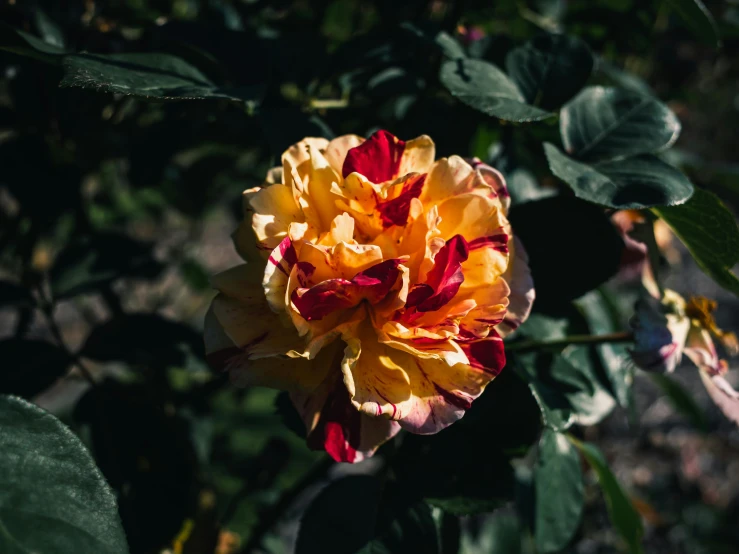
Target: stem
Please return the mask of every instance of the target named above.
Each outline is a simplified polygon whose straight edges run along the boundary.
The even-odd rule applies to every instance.
[[[100,393],[100,389],[91,371],[82,361],[79,355],[71,350],[67,345],[62,336],[61,331],[53,315],[53,303],[44,300],[40,307],[46,318],[52,334],[59,345],[74,363],[86,381],[90,384],[97,412],[104,430],[103,435],[104,446],[108,453],[110,461],[110,469],[111,475],[108,476],[109,481],[120,482],[121,471],[117,461],[117,451],[113,441],[113,435],[107,413],[106,413],[103,399]]]
[[[597,335],[571,335],[558,340],[544,341],[528,340],[506,345],[505,349],[509,352],[526,352],[544,349],[554,349],[571,345],[594,345],[606,343],[610,343],[633,342],[634,336],[632,332],[618,332],[609,334]]]
[[[257,551],[260,547],[266,535],[279,520],[300,494],[312,484],[320,478],[334,465],[334,461],[330,458],[326,457],[318,463],[305,475],[296,483],[291,487],[283,492],[277,503],[262,513],[256,526],[247,543],[237,554],[248,554]]]

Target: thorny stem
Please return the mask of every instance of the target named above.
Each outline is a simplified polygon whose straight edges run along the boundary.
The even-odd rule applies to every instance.
[[[571,345],[594,345],[608,343],[612,343],[633,342],[634,336],[632,332],[619,332],[610,334],[596,335],[572,335],[559,339],[547,341],[527,340],[506,345],[506,352],[526,352],[545,349],[554,349],[564,347]]]

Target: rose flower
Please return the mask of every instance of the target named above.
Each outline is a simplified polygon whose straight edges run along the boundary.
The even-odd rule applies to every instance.
[[[526,319],[535,295],[526,256],[506,220],[509,198],[502,174],[476,160],[468,162],[457,156],[435,160],[435,146],[427,135],[405,142],[384,131],[379,131],[366,140],[350,134],[330,141],[308,137],[282,154],[282,166],[270,171],[264,186],[244,191],[245,220],[234,235],[235,247],[248,263],[215,276],[212,284],[219,291],[206,317],[205,337],[208,360],[215,369],[229,371],[235,384],[267,386],[287,391],[306,425],[309,447],[326,450],[337,461],[359,462],[402,429],[421,434],[435,433],[458,420],[505,365],[503,338]]]

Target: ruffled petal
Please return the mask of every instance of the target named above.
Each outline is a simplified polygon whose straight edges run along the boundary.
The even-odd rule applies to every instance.
[[[509,301],[504,319],[497,327],[499,334],[504,337],[509,335],[528,319],[535,299],[534,283],[528,263],[528,256],[522,243],[515,235],[509,243],[510,254],[508,267],[501,278],[511,287],[508,296]]]
[[[461,418],[474,400],[481,394],[486,384],[495,376],[494,372],[478,369],[462,363],[451,365],[437,357],[422,357],[380,342],[373,327],[365,322],[358,327],[354,336],[344,335],[347,347],[343,364],[344,379],[355,406],[365,413],[398,420],[402,427],[415,433],[428,434],[437,432]]]
[[[275,248],[287,235],[290,225],[295,222],[304,222],[304,217],[302,211],[293,198],[292,191],[286,185],[278,184],[262,188],[250,189],[244,193],[253,212],[251,223],[256,238],[261,248],[267,250]]]
[[[331,140],[326,147],[324,154],[326,159],[337,174],[341,174],[348,151],[362,144],[366,140],[356,135],[343,135]]]
[[[348,151],[342,167],[342,174],[345,178],[352,173],[359,173],[373,183],[379,184],[396,178],[399,174],[401,162],[406,143],[385,130],[379,130],[364,142]]]
[[[728,419],[739,425],[739,393],[726,380],[722,375],[710,375],[702,370],[700,373],[701,379],[711,399]]]
[[[335,461],[355,463],[370,457],[380,445],[393,437],[400,429],[398,423],[388,418],[369,416],[357,410],[351,402],[350,397],[339,373],[331,371],[319,386],[310,393],[291,393],[291,399],[306,425],[308,447],[317,450],[325,450]],[[336,350],[330,354],[334,357],[330,365],[337,363]]]
[[[310,321],[323,319],[327,315],[336,311],[353,307],[364,301],[375,304],[383,300],[396,285],[401,275],[399,267],[401,260],[396,259],[381,262],[357,274],[350,281],[342,278],[325,280],[309,288],[297,288],[291,294],[291,302],[303,318]]]

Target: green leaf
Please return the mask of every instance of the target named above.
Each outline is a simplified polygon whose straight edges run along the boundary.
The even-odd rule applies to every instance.
[[[715,47],[721,47],[721,41],[717,25],[713,17],[701,0],[667,0],[673,10],[679,14],[685,24],[691,31],[696,36],[705,43]]]
[[[527,104],[524,97],[513,82],[499,69],[495,66],[482,60],[470,59],[458,59],[443,63],[441,67],[440,78],[443,85],[459,100],[477,110],[503,120],[517,122],[526,122],[542,120],[554,116],[552,113]]]
[[[641,519],[639,514],[611,471],[602,453],[595,445],[581,442],[570,435],[569,440],[578,448],[596,474],[605,499],[611,521],[613,525],[626,542],[632,554],[642,553],[641,541],[644,531]]]
[[[640,77],[630,72],[615,65],[609,61],[601,57],[596,57],[596,63],[597,73],[601,74],[605,78],[608,83],[630,91],[645,95],[654,95],[653,91],[649,85]]]
[[[389,529],[379,537],[372,540],[359,550],[356,554],[399,554],[409,552],[419,552],[431,554],[438,554],[440,550],[437,535],[436,524],[432,516],[430,507],[423,502],[418,502],[403,510],[392,519]]]
[[[0,550],[21,553],[68,554],[74,552],[93,552],[103,554],[122,554],[127,552],[126,540],[118,515],[115,496],[96,467],[91,456],[76,436],[52,415],[19,398],[5,396],[0,398],[0,473]]]
[[[570,443],[565,435],[549,429],[545,429],[540,440],[538,456],[534,477],[536,496],[535,538],[538,552],[558,552],[570,542],[579,526],[584,504],[584,488],[579,456],[574,446]]]
[[[65,49],[45,41],[37,37],[23,31],[18,30],[4,23],[0,23],[0,50],[4,50],[10,52],[34,58],[49,63],[60,63],[63,55],[67,53]]]
[[[238,88],[224,88],[217,86],[196,68],[179,57],[162,53],[126,53],[122,54],[78,54],[66,56],[63,60],[64,76],[59,86],[90,88],[99,91],[162,100],[204,99],[209,98],[249,101],[258,101],[262,91],[261,86],[249,86]]]
[[[150,244],[138,241],[121,234],[105,232],[88,237],[82,237],[72,240],[58,255],[50,272],[51,289],[55,299],[66,298],[102,287],[121,277],[155,278],[161,272],[162,266],[153,259]]]
[[[617,343],[605,343],[594,347],[602,364],[611,387],[620,405],[626,407],[630,406],[632,400],[630,391],[633,378],[633,365],[626,345]],[[614,310],[618,306],[609,301],[608,293],[602,287],[596,291],[593,291],[575,301],[576,306],[580,309],[587,321],[590,333],[597,335],[607,334],[623,331],[626,325]]]
[[[600,285],[616,274],[619,268],[624,245],[623,240],[601,208],[585,201],[565,195],[560,195],[513,206],[509,215],[509,220],[518,237],[524,245],[529,256],[529,264],[536,287],[536,306],[541,311],[553,310],[566,304]],[[576,268],[578,271],[553,271],[552,268]]]
[[[353,552],[361,548],[374,538],[381,498],[381,489],[379,480],[370,476],[350,476],[335,481],[327,486],[315,499],[308,508],[302,519],[298,535],[295,554],[325,553],[325,554]]]
[[[10,394],[20,396],[29,399],[50,387],[55,381],[66,373],[71,362],[70,357],[58,346],[42,340],[15,338],[8,338],[0,341],[0,358],[3,362],[3,366],[0,372],[0,394]]]
[[[548,110],[557,108],[572,98],[587,83],[593,68],[593,58],[587,45],[576,37],[546,34],[538,36],[524,45],[509,52],[506,58],[506,69],[512,80],[516,83],[527,103],[542,107]]]
[[[683,415],[697,428],[704,432],[708,432],[708,425],[704,411],[696,402],[692,396],[685,388],[672,378],[662,374],[649,372],[647,374],[651,379],[662,391],[676,410]]]
[[[487,516],[481,525],[465,525],[461,537],[460,554],[489,554],[493,553],[518,554],[522,553],[522,541],[523,535],[521,523],[515,513],[500,510],[495,513]]]
[[[544,148],[550,168],[554,174],[568,184],[579,198],[598,204],[618,209],[642,209],[655,206],[676,205],[686,202],[693,193],[693,185],[682,172],[653,155],[645,154],[622,160],[605,162],[589,165],[575,160],[565,155],[550,143],[545,143]]]
[[[679,120],[666,106],[653,97],[620,89],[596,86],[586,88],[562,109],[560,116],[560,131],[566,153],[583,161],[614,160],[646,153],[652,153],[668,148],[677,140],[681,128]]]
[[[667,223],[692,254],[699,266],[721,286],[739,295],[739,279],[729,270],[739,262],[739,229],[735,218],[729,210],[715,194],[701,189],[696,189],[695,193],[689,201],[681,206],[654,208],[655,212]]]
[[[559,354],[553,355],[545,353],[521,356],[521,362],[528,376],[529,382],[539,405],[546,426],[557,431],[565,430],[575,423],[582,425],[592,425],[599,422],[609,414],[615,406],[615,400],[601,383],[595,373],[590,360],[588,348],[571,346]]]

